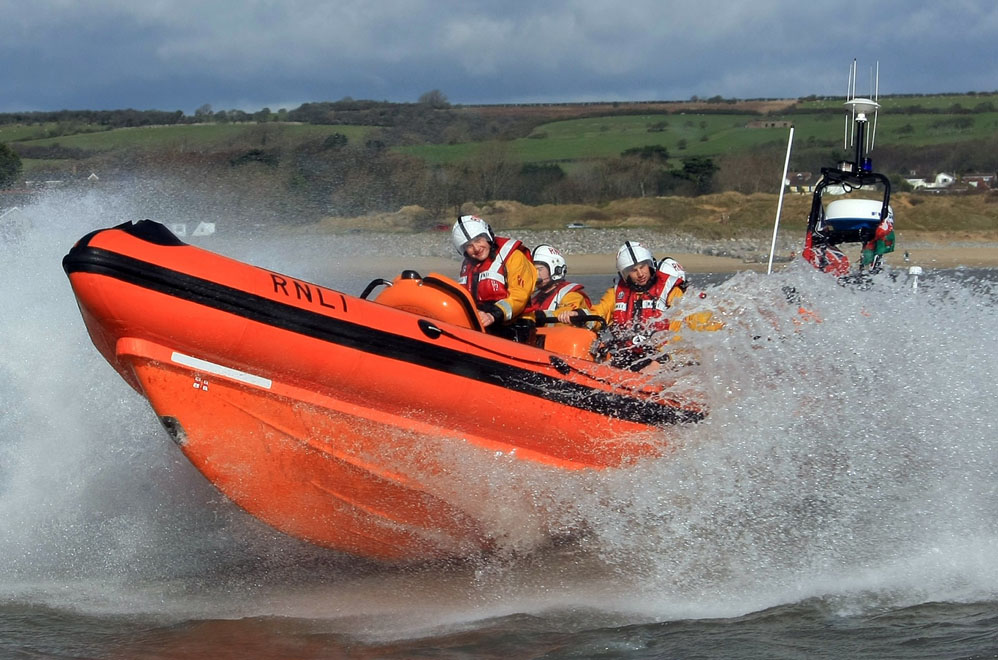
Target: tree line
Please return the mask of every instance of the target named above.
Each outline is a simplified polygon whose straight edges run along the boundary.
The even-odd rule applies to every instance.
[[[996,111],[996,104],[990,100],[977,103],[971,107],[967,107],[957,101],[945,107],[927,107],[920,104],[905,105],[891,108],[890,112],[894,115],[920,115],[925,114],[954,115],[965,115],[991,113]],[[794,115],[842,115],[842,107],[813,108],[802,107],[797,103],[784,110],[781,114]]]
[[[180,110],[171,111],[122,109],[124,110],[71,110],[16,112],[0,113],[0,125],[10,125],[57,124],[72,125],[83,131],[86,125],[104,128],[118,128],[157,125],[170,125],[195,122],[195,118],[187,116]]]
[[[13,185],[17,180],[20,175],[22,168],[22,163],[17,153],[6,144],[0,142],[0,190]]]
[[[224,199],[225,214],[245,209],[245,216],[277,222],[310,222],[328,215],[351,216],[415,206],[424,208],[427,226],[452,215],[464,202],[506,199],[529,204],[602,204],[615,199],[673,195],[693,196],[718,191],[777,192],[785,146],[781,140],[740,153],[709,157],[683,156],[681,143],[678,156],[659,144],[624,150],[618,156],[571,163],[571,167],[555,162],[521,164],[514,156],[508,139],[529,134],[536,124],[551,119],[543,114],[483,113],[450,105],[443,94],[435,90],[414,103],[391,103],[344,98],[337,102],[305,103],[294,110],[218,111],[204,104],[190,118],[181,112],[133,111],[62,111],[51,113],[10,113],[0,116],[0,124],[17,116],[19,123],[52,123],[69,131],[75,126],[141,126],[147,123],[236,122],[257,123],[242,139],[207,152],[158,151],[89,153],[56,145],[0,144],[0,188],[17,179],[21,158],[71,159],[101,173],[102,185],[168,178],[176,183],[174,199],[200,191],[202,199]],[[877,146],[877,163],[890,165],[888,172],[993,170],[997,139],[933,147]],[[316,124],[376,126],[363,139],[354,141],[339,132],[301,144],[283,143],[267,125],[276,120]],[[478,143],[472,153],[462,161],[440,165],[391,150],[391,146],[422,143]],[[837,141],[795,144],[792,168],[815,172],[842,159],[841,144]],[[596,114],[616,114],[606,105],[592,110]],[[707,99],[721,108],[727,100]],[[205,209],[194,210],[204,218]]]
[[[498,199],[519,201],[530,205],[553,204],[597,205],[621,198],[663,195],[696,195],[712,191],[720,167],[710,158],[694,157],[682,159],[679,165],[660,145],[628,151],[618,157],[575,164],[568,170],[559,163],[520,163],[506,140],[483,141],[475,152],[463,161],[439,165],[392,150],[376,139],[351,140],[340,133],[303,143],[244,142],[213,151],[181,150],[104,152],[88,158],[86,168],[99,172],[101,188],[126,190],[131,194],[151,194],[153,204],[166,204],[161,214],[151,206],[148,212],[165,218],[185,214],[209,221],[242,217],[256,224],[307,224],[328,216],[351,217],[383,212],[396,212],[403,207],[421,207],[420,223],[426,228],[454,215],[468,201],[480,203]],[[81,179],[77,185],[93,185]]]

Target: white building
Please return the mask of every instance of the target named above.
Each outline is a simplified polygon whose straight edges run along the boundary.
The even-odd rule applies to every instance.
[[[930,182],[923,178],[906,178],[905,180],[916,190],[922,189],[929,190],[939,190],[947,188],[954,184],[956,180],[955,176],[947,173],[942,172],[937,174],[934,180]]]

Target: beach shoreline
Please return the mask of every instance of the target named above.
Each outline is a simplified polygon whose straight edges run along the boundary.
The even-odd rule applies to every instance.
[[[709,241],[683,233],[665,233],[647,228],[586,229],[515,230],[507,235],[522,241],[529,248],[544,244],[557,248],[566,258],[569,273],[582,275],[614,273],[616,251],[625,240],[637,241],[646,246],[660,259],[670,255],[689,273],[733,273],[741,271],[767,272],[772,238],[758,235]],[[420,272],[457,273],[461,257],[454,249],[447,231],[427,231],[413,233],[367,232],[304,234],[298,238],[327,253],[331,264],[368,273],[375,267],[371,260],[378,262],[377,269],[412,269]],[[898,232],[895,251],[884,256],[886,264],[894,268],[920,267],[933,270],[960,268],[998,268],[998,235],[991,232],[962,232],[944,237],[929,232]],[[799,257],[803,241],[785,233],[776,242],[773,270],[780,270]],[[853,264],[860,260],[860,244],[840,245]]]
[[[913,248],[907,251],[901,250],[885,255],[887,265],[896,268],[919,266],[926,269],[979,268],[998,268],[998,246],[986,245],[982,246],[948,246]],[[768,261],[753,261],[726,256],[719,256],[700,253],[672,252],[666,255],[676,259],[688,273],[732,273],[744,271],[764,272],[768,271]],[[400,255],[378,257],[377,270],[384,271],[387,265],[389,272],[411,269],[424,274],[432,272],[452,274],[457,272],[460,262],[456,255],[452,258],[437,256],[411,256]],[[615,255],[611,253],[575,253],[565,255],[570,273],[578,275],[599,275],[613,272]],[[336,266],[361,271],[371,270],[373,265],[370,256],[349,256],[343,255],[330,259]],[[784,255],[774,260],[773,270],[777,271],[786,267],[791,261]]]
[[[906,251],[897,251],[885,255],[885,263],[896,268],[919,266],[929,269],[948,269],[961,267],[974,268],[998,268],[998,246],[962,246],[958,247],[937,247],[914,249]],[[680,263],[686,271],[694,273],[731,273],[743,271],[758,271],[765,272],[768,268],[768,261],[749,261],[732,257],[695,253],[675,253],[669,255]],[[567,256],[571,271],[580,274],[601,274],[613,269],[614,254],[577,254]],[[774,259],[773,270],[779,270],[791,263],[787,255]]]

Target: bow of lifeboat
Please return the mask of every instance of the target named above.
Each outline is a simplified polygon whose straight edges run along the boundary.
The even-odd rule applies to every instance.
[[[541,332],[537,343],[562,350],[562,354],[484,334],[468,295],[449,278],[404,273],[373,300],[355,297],[184,244],[159,223],[143,221],[88,233],[62,261],[94,345],[127,383],[147,398],[161,422],[189,460],[232,501],[279,530],[317,544],[368,557],[405,560],[468,555],[488,548],[492,540],[469,502],[459,496],[464,485],[447,481],[460,454],[500,455],[557,471],[616,467],[663,450],[661,429],[700,420],[704,412],[694,405],[680,402],[648,378],[584,360],[583,342],[571,327]]]

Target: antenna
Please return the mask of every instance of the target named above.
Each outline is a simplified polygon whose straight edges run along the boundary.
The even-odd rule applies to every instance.
[[[850,121],[849,142],[846,147],[855,146],[854,172],[869,168],[864,161],[866,152],[872,150],[880,104],[877,100],[879,93],[879,61],[876,70],[875,83],[874,99],[857,97],[855,92],[857,81],[857,64],[854,58],[850,71],[847,98],[845,104],[850,110]],[[873,119],[873,126],[871,134],[867,136],[866,127],[872,113]]]
[[[867,150],[868,152],[872,151],[874,147],[877,124],[879,105],[879,61],[877,61],[875,71],[874,82],[874,92],[873,99],[875,103],[878,103],[878,109],[875,111],[872,129],[870,136],[870,142]]]
[[[853,143],[853,135],[852,131],[855,123],[855,112],[853,111],[851,116],[846,116],[846,123],[844,131],[844,149],[848,149]],[[855,57],[849,69],[847,85],[847,90],[846,97],[847,101],[855,96],[855,82],[857,61]]]

